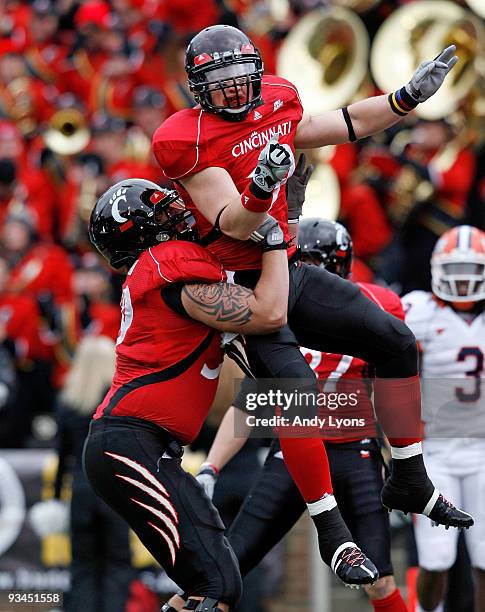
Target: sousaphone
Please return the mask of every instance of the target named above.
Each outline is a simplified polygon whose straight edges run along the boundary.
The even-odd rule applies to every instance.
[[[409,81],[413,73],[421,62],[435,58],[447,45],[456,44],[459,61],[437,93],[429,100],[417,107],[416,113],[425,120],[437,119],[450,115],[468,95],[477,82],[480,56],[484,52],[485,28],[479,19],[469,11],[452,2],[445,0],[424,0],[404,5],[389,16],[377,32],[371,51],[371,69],[373,77],[380,89],[385,92],[394,91]]]
[[[306,112],[310,114],[316,114],[341,107],[351,100],[366,76],[369,47],[367,31],[361,19],[353,11],[340,7],[315,9],[306,15],[294,26],[285,40],[278,54],[277,67],[278,74],[296,85]]]

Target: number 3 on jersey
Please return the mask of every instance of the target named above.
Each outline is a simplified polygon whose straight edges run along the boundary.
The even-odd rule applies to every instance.
[[[457,399],[461,402],[475,402],[481,397],[481,375],[483,371],[484,361],[484,353],[477,347],[462,347],[457,356],[457,361],[462,362],[467,361],[471,358],[471,363],[476,367],[466,372],[466,377],[475,377],[475,386],[473,392],[465,392],[463,387],[456,387],[455,392]]]
[[[116,342],[116,346],[122,343],[128,330],[132,323],[133,319],[133,310],[129,288],[128,286],[123,289],[121,301],[121,321],[120,330]]]

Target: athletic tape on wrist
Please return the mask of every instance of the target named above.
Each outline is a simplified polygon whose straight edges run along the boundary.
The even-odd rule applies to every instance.
[[[405,116],[419,104],[408,94],[404,86],[400,89],[393,93],[389,94],[388,99],[390,106],[392,111],[400,116]]]
[[[270,209],[272,201],[271,193],[264,199],[256,196],[251,190],[251,182],[241,195],[241,203],[244,208],[252,212],[258,213],[262,213],[266,212]]]

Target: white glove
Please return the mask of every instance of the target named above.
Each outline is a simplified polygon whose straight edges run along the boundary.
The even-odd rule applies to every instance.
[[[269,196],[277,185],[286,177],[291,166],[291,156],[288,150],[282,145],[278,144],[279,135],[275,134],[269,141],[259,154],[258,163],[253,174],[252,181],[257,190],[260,190],[265,197]],[[256,191],[252,189],[253,193]]]
[[[434,60],[421,63],[408,84],[405,86],[405,90],[415,102],[419,103],[423,102],[436,93],[441,86],[445,78],[448,73],[458,61],[458,57],[454,55],[456,49],[456,45],[450,45],[441,52]]]
[[[255,242],[260,242],[264,241],[268,234],[270,232],[277,227],[279,227],[279,225],[275,218],[268,214],[265,219],[261,225],[255,230],[250,234],[250,239]]]
[[[201,484],[204,489],[205,494],[212,500],[213,498],[215,485],[218,478],[218,474],[213,465],[209,463],[203,463],[197,475],[196,476],[196,480]]]
[[[28,518],[30,525],[35,533],[40,538],[56,533],[64,533],[68,531],[69,527],[69,505],[56,499],[51,499],[46,501],[38,502],[31,507],[28,514]]]

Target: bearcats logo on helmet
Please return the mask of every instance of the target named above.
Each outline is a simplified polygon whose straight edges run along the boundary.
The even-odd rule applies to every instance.
[[[119,223],[125,223],[128,219],[124,217],[120,214],[118,206],[121,201],[126,201],[126,196],[127,188],[121,188],[116,191],[110,199],[108,203],[112,205],[111,211],[113,218]]]

